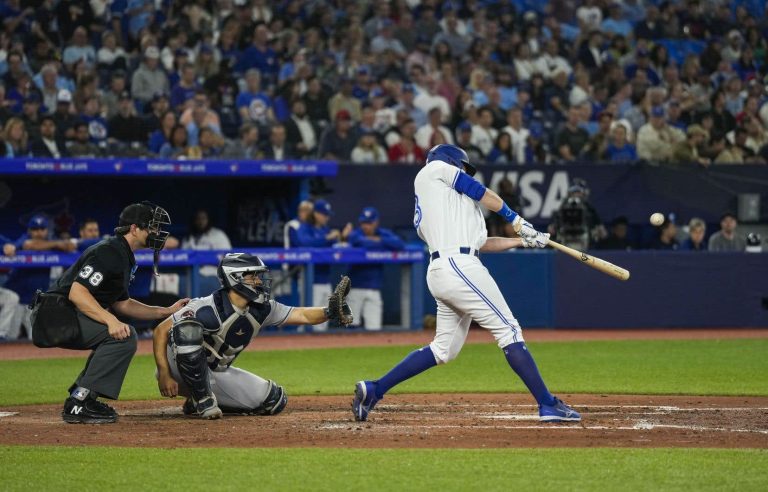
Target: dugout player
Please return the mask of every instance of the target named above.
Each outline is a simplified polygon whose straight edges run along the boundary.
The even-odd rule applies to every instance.
[[[153,320],[168,316],[185,305],[190,299],[181,299],[170,307],[148,306],[130,298],[128,288],[136,269],[134,251],[148,247],[155,251],[155,265],[169,233],[161,228],[170,224],[170,217],[164,209],[147,201],[127,206],[121,213],[114,237],[109,237],[86,249],[76,263],[67,269],[48,293],[38,292],[31,306],[33,341],[38,347],[59,347],[78,350],[93,350],[83,370],[69,389],[70,395],[65,402],[61,417],[67,423],[111,423],[117,420],[117,412],[96,398],[101,397],[117,400],[130,362],[137,348],[137,335],[133,327],[120,321],[116,316],[124,316],[142,320]]]
[[[281,385],[231,365],[261,328],[266,326],[318,324],[331,320],[344,325],[352,322],[351,317],[344,319],[351,312],[345,301],[346,291],[339,287],[331,294],[327,307],[290,307],[270,299],[271,280],[268,268],[258,256],[245,253],[231,253],[224,256],[218,265],[218,275],[222,288],[205,297],[194,299],[159,325],[154,332],[154,354],[157,367],[158,386],[161,394],[166,397],[187,396],[183,409],[185,415],[195,415],[204,419],[218,419],[225,413],[257,415],[274,415],[280,413],[287,404],[287,395]],[[339,285],[348,285],[349,280],[344,276]]]

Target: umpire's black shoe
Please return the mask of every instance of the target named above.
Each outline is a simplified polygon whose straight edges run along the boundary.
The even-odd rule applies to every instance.
[[[84,400],[79,400],[69,396],[65,402],[62,417],[65,422],[70,423],[98,424],[107,423],[113,423],[117,421],[118,416],[114,409],[108,405],[96,399],[88,397]]]

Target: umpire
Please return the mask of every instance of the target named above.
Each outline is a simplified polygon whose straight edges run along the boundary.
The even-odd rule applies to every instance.
[[[135,329],[119,320],[117,315],[143,320],[152,320],[167,317],[185,305],[189,299],[182,299],[169,308],[149,306],[130,298],[128,289],[136,269],[134,251],[149,247],[155,251],[155,272],[158,259],[169,233],[161,228],[170,224],[170,217],[164,209],[148,201],[127,206],[121,213],[114,237],[107,238],[85,250],[76,263],[67,269],[48,293],[38,292],[31,306],[33,310],[31,317],[33,340],[38,347],[59,347],[78,350],[93,350],[83,370],[69,389],[70,395],[65,401],[62,418],[67,423],[113,423],[118,419],[115,410],[96,398],[101,397],[117,400],[131,359],[137,350],[137,335]]]

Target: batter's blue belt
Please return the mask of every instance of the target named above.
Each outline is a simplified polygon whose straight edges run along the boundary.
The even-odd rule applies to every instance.
[[[479,258],[479,250],[468,247],[461,247],[457,250],[459,254],[472,255]],[[435,260],[441,257],[440,251],[434,251],[430,256],[431,261]]]

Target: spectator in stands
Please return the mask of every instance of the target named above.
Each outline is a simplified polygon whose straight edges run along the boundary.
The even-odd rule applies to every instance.
[[[118,71],[112,72],[108,89],[101,95],[101,101],[106,110],[106,116],[109,121],[111,119],[118,114],[119,98],[122,93],[127,90],[126,81],[126,76],[125,72],[121,70],[116,70]]]
[[[222,137],[208,127],[204,127],[199,130],[198,139],[198,144],[188,146],[183,156],[188,159],[201,159],[214,158],[220,155],[224,144]]]
[[[681,131],[666,124],[664,109],[660,106],[656,106],[651,109],[649,122],[643,125],[638,132],[637,137],[637,153],[639,158],[656,163],[670,160],[672,156],[674,145],[683,140],[684,138]]]
[[[394,107],[394,111],[405,110],[411,119],[413,119],[417,126],[420,127],[427,124],[427,114],[420,108],[414,104],[415,96],[415,87],[411,84],[403,84],[398,104]]]
[[[440,108],[442,122],[448,122],[451,118],[451,108],[447,99],[436,92],[437,83],[433,77],[429,76],[424,78],[424,87],[422,91],[416,95],[413,101],[414,106],[420,109],[426,116],[432,108],[436,107]]]
[[[350,267],[349,274],[352,284],[348,299],[349,305],[354,317],[356,326],[362,325],[367,330],[373,331],[381,330],[383,318],[383,302],[381,294],[381,290],[383,283],[383,264],[357,264]],[[349,246],[374,251],[399,250],[404,247],[404,242],[391,230],[379,227],[380,223],[378,210],[373,207],[365,207],[358,219],[359,226],[350,232],[348,239]]]
[[[352,224],[346,224],[343,231],[332,229],[328,226],[332,213],[332,209],[330,203],[322,199],[314,203],[312,224],[308,223],[302,223],[297,231],[295,243],[291,243],[293,247],[331,247],[348,236],[352,229]],[[331,292],[330,279],[330,265],[315,265],[315,281],[312,291],[312,300],[327,299]],[[314,326],[316,331],[326,331],[328,326],[325,322],[324,324]]]
[[[42,99],[43,111],[46,114],[50,114],[54,112],[56,108],[58,93],[60,89],[58,81],[58,70],[55,64],[50,63],[42,66],[40,73],[41,83],[38,84]]]
[[[478,112],[478,122],[472,126],[471,144],[479,148],[485,157],[491,152],[498,133],[497,129],[493,127],[493,114],[489,108],[483,107]]]
[[[264,129],[270,124],[275,121],[272,102],[269,96],[261,90],[261,75],[259,71],[255,69],[249,69],[245,75],[246,89],[237,96],[236,104],[241,118],[243,122],[250,122],[259,125],[260,129]]]
[[[263,158],[272,160],[281,161],[296,158],[292,145],[287,141],[285,125],[276,124],[271,127],[268,141],[265,145],[263,151]]]
[[[321,138],[319,149],[319,154],[320,158],[344,161],[349,160],[352,152],[357,142],[357,134],[352,129],[352,118],[348,110],[342,109],[335,114],[335,122],[333,126],[328,128]]]
[[[261,150],[259,147],[259,132],[258,127],[250,123],[244,123],[239,130],[239,139],[227,142],[222,152],[222,157],[236,159],[256,159],[261,157]]]
[[[269,39],[270,33],[266,24],[260,23],[255,28],[253,33],[252,44],[243,51],[236,68],[240,72],[245,72],[250,69],[257,69],[261,74],[268,86],[276,83],[279,70],[278,60],[279,60],[277,53],[269,46]]]
[[[708,250],[714,252],[743,252],[746,247],[746,241],[743,235],[738,234],[737,229],[738,224],[736,216],[730,212],[725,212],[720,219],[720,230],[711,236],[708,243]]]
[[[553,39],[549,39],[545,44],[544,50],[535,61],[535,71],[541,74],[544,78],[548,80],[552,78],[556,72],[561,71],[568,77],[572,72],[572,68],[570,64],[564,57],[560,55],[558,42]]]
[[[36,290],[47,290],[51,281],[51,268],[22,268],[24,269],[12,269],[4,286],[19,295],[19,303],[16,308],[16,315],[15,326],[23,324],[29,336],[31,327],[29,316],[31,312],[26,306],[31,302]],[[4,247],[4,253],[8,256],[13,256],[18,251],[52,251],[71,252],[76,249],[75,243],[69,240],[51,240],[48,217],[41,214],[34,214],[27,223],[27,231],[14,242],[11,247]]]
[[[355,164],[382,164],[387,162],[387,152],[379,145],[375,132],[370,130],[361,133],[357,144],[351,154],[351,162]]]
[[[29,153],[28,146],[28,135],[23,120],[17,117],[12,117],[6,121],[2,136],[5,143],[5,157],[12,158],[26,157]]]
[[[380,23],[378,33],[371,41],[370,50],[373,55],[378,55],[388,50],[394,53],[400,58],[404,58],[407,53],[405,48],[401,42],[394,36],[393,21],[389,19],[385,19]]]
[[[199,209],[194,214],[191,221],[189,229],[189,233],[181,242],[181,249],[198,250],[218,250],[222,251],[231,250],[232,246],[230,240],[225,232],[218,228],[214,227],[208,211],[204,209]],[[217,267],[212,265],[205,265],[200,268],[199,272],[202,278],[201,282],[206,285],[200,287],[203,292],[215,289],[218,283],[217,272]]]
[[[189,145],[187,131],[186,127],[178,123],[172,130],[170,134],[170,139],[161,148],[159,154],[161,158],[175,159],[186,154],[188,145]]]
[[[351,120],[356,121],[360,121],[362,107],[360,101],[352,94],[353,86],[353,81],[349,78],[344,78],[340,83],[340,90],[332,96],[328,102],[328,112],[332,115],[336,115],[341,111],[346,111],[350,116]]]
[[[40,127],[40,136],[32,141],[30,146],[31,156],[38,157],[58,159],[64,157],[68,157],[68,152],[63,142],[57,136],[55,120],[52,116],[43,116]]]
[[[516,161],[512,144],[512,140],[509,134],[503,131],[498,133],[493,147],[486,158],[486,162],[496,164],[511,164],[516,163]]]
[[[400,140],[388,148],[388,155],[390,163],[404,163],[420,165],[424,163],[426,157],[425,150],[419,147],[415,142],[416,124],[412,119],[408,118],[400,125]]]
[[[88,123],[84,121],[79,121],[74,124],[72,137],[67,139],[66,144],[67,151],[71,157],[99,157],[103,154],[101,148],[93,142],[90,136]]]
[[[429,122],[425,125],[419,127],[415,135],[415,139],[418,146],[423,149],[429,149],[435,145],[431,143],[434,132],[441,133],[443,138],[444,143],[454,144],[454,140],[450,131],[447,127],[442,125],[442,118],[440,108],[436,106],[431,109],[428,114]]]
[[[291,112],[290,116],[284,123],[287,135],[287,139],[291,142],[295,142],[295,152],[298,158],[305,158],[315,153],[317,149],[318,139],[318,135],[316,127],[309,117],[306,110],[306,105],[302,99],[296,98],[291,102]]]
[[[730,149],[739,157],[742,163],[750,163],[754,161],[756,157],[755,152],[747,145],[748,137],[749,136],[746,128],[739,126],[732,132],[733,138],[733,144]]]
[[[109,135],[107,123],[101,115],[99,99],[94,95],[88,97],[85,102],[80,118],[83,121],[87,124],[90,137],[92,142],[98,145],[105,145]]]
[[[160,118],[160,128],[152,132],[149,137],[148,148],[149,151],[155,154],[159,153],[163,145],[170,141],[171,133],[173,129],[177,124],[177,119],[175,113],[172,111],[168,111]]]
[[[596,249],[611,250],[631,250],[632,248],[631,244],[628,238],[628,219],[622,215],[613,219],[610,224],[609,235],[604,239],[596,243]]]
[[[172,87],[170,95],[170,105],[173,110],[179,111],[187,108],[188,101],[192,100],[195,95],[201,88],[196,79],[195,66],[191,63],[187,62],[182,66],[180,80]]]
[[[591,136],[588,142],[582,150],[582,155],[592,161],[596,161],[605,160],[607,156],[607,149],[610,142],[611,134],[611,129],[613,121],[613,115],[608,111],[602,111],[598,116],[598,125],[597,132]],[[586,104],[585,108],[590,108]]]
[[[710,98],[711,108],[711,114],[713,118],[713,131],[725,134],[735,129],[736,123],[734,116],[725,108],[726,100],[724,91],[718,88]]]
[[[97,53],[97,64],[99,69],[106,72],[123,71],[128,68],[128,56],[122,46],[119,45],[116,34],[112,31],[104,31],[101,36],[101,46]]]
[[[306,81],[307,87],[307,91],[302,97],[309,119],[316,125],[324,125],[330,121],[327,102],[329,98],[328,89],[324,86],[319,78],[312,76]]]
[[[87,30],[83,26],[78,26],[74,31],[71,40],[71,44],[63,50],[62,57],[62,61],[67,69],[71,72],[75,64],[83,59],[90,68],[96,66],[96,52],[93,46],[89,43]]]
[[[313,219],[313,212],[314,204],[308,200],[302,200],[297,207],[297,218],[287,221],[284,227],[284,235],[283,242],[286,249],[293,247],[297,244],[297,238],[298,230],[302,224],[307,223],[311,224]]]
[[[707,251],[707,244],[704,240],[706,229],[706,224],[702,219],[694,217],[690,221],[688,227],[688,237],[683,242],[680,247],[681,250],[694,251]]]
[[[482,162],[484,159],[484,155],[482,151],[471,142],[472,130],[472,125],[467,122],[462,122],[457,126],[456,141],[456,145],[464,150],[468,155],[470,162]]]
[[[217,118],[211,118],[211,114],[216,115],[213,111],[208,108],[207,101],[207,97],[203,94],[198,93],[193,100],[194,104],[189,113],[191,117],[189,122],[185,124],[185,119],[186,113],[180,118],[180,122],[185,125],[188,135],[189,145],[193,146],[198,144],[199,136],[200,132],[205,128],[211,129],[217,136],[221,134],[220,126],[214,122]]]
[[[677,232],[677,228],[673,220],[669,217],[665,217],[665,219],[661,226],[658,227],[658,236],[650,243],[650,249],[661,250],[676,250],[680,247],[676,238]]]
[[[523,124],[523,114],[521,108],[517,106],[512,106],[507,113],[507,125],[501,130],[510,135],[513,149],[514,162],[521,164],[526,163],[526,150],[528,139],[530,132]]]
[[[580,113],[578,107],[570,107],[568,111],[568,119],[563,127],[557,135],[555,147],[561,160],[567,162],[575,161],[588,141],[589,137],[588,132],[579,126],[580,118]]]
[[[133,73],[131,85],[131,93],[134,99],[135,99],[144,106],[151,101],[155,94],[169,92],[169,83],[166,75],[159,63],[160,52],[156,46],[150,46],[145,49],[143,61],[138,68]]]
[[[145,147],[148,136],[144,125],[144,121],[136,115],[136,111],[130,93],[126,90],[120,95],[118,111],[118,114],[109,121],[109,127],[110,139],[113,139],[123,144],[130,145],[137,147]]]
[[[26,130],[31,141],[39,137],[40,133],[39,129],[42,114],[41,111],[41,100],[38,92],[31,92],[25,99],[23,104],[21,118],[24,122]]]
[[[613,123],[611,134],[611,138],[605,152],[605,159],[614,162],[629,162],[637,160],[637,155],[635,146],[628,142],[627,135],[627,127],[621,123]]]
[[[711,162],[709,158],[700,155],[700,151],[708,138],[707,132],[699,125],[695,125],[688,127],[686,140],[678,143],[673,147],[672,160],[674,164],[693,165],[697,164],[704,167],[709,166]]]

